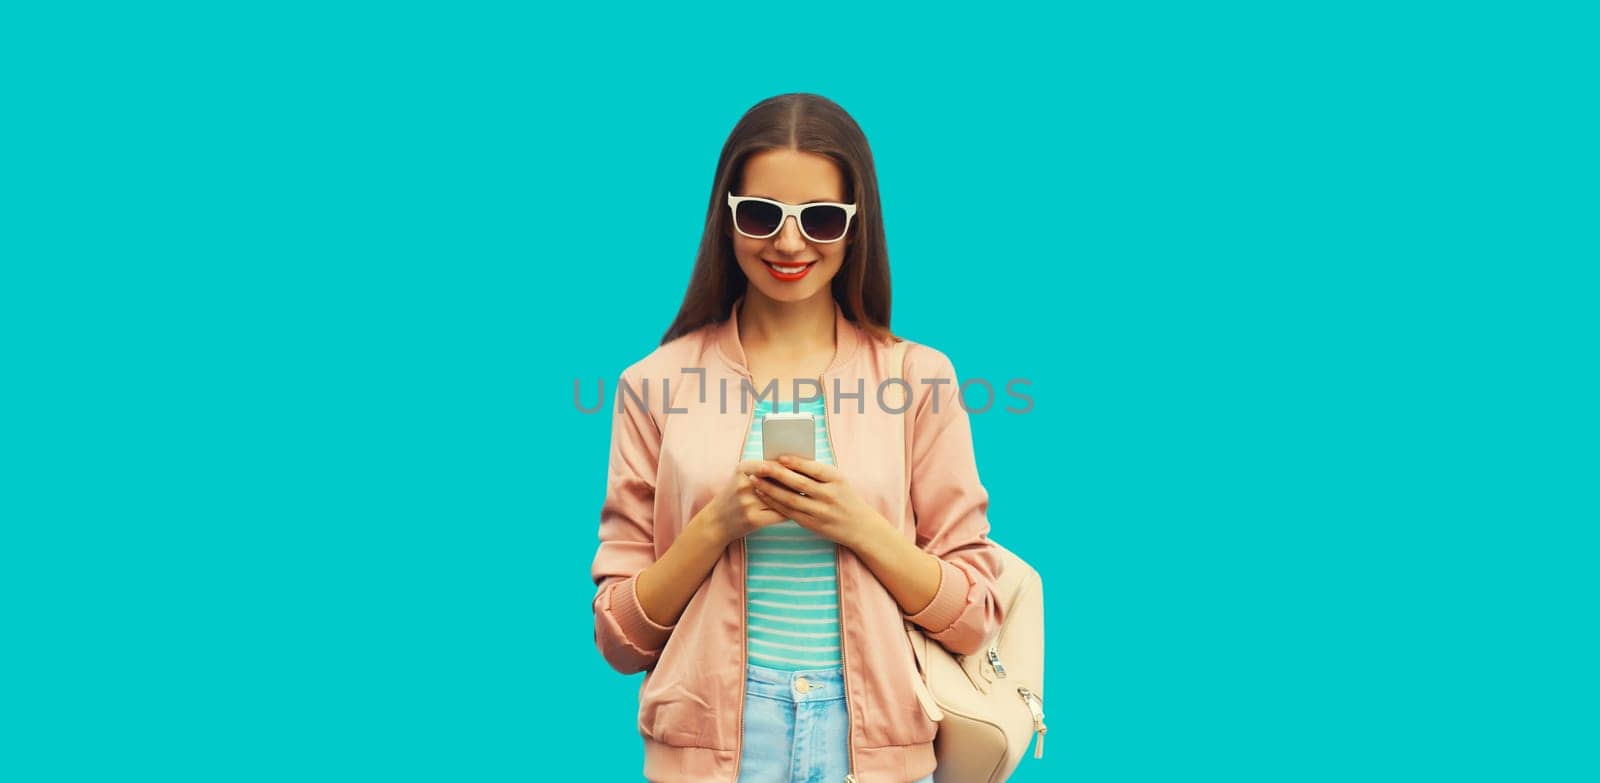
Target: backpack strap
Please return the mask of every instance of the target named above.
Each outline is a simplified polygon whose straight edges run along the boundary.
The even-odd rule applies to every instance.
[[[906,376],[906,358],[910,341],[902,340],[893,345],[890,350],[890,366],[898,369],[898,377],[908,385],[900,387],[901,393],[897,407],[907,408],[901,414],[901,452],[906,453],[911,442],[911,422],[912,416],[909,407],[912,395],[909,389],[910,380]],[[907,452],[905,459],[907,470],[906,483],[902,490],[909,495],[910,473],[910,460]]]
[[[943,721],[944,715],[927,685],[928,667],[926,646],[929,642],[922,630],[909,620],[904,620],[905,627],[919,675],[914,684],[914,691],[925,713],[932,721]],[[911,442],[911,412],[908,407],[912,397],[908,387],[900,387],[902,390],[897,407],[907,408],[901,413],[902,421],[900,445],[902,452],[906,452]],[[890,352],[890,368],[898,368],[898,376],[909,385],[905,365],[909,342],[901,339],[892,346]],[[905,455],[907,469],[907,483],[903,489],[909,494],[909,454]]]
[[[906,371],[905,367],[909,344],[909,341],[901,340],[893,345],[890,354],[890,367],[899,367],[899,377],[909,385],[910,381],[906,377]],[[908,409],[902,413],[904,439],[902,447],[910,443],[910,411]],[[905,405],[909,403],[911,396],[910,392],[902,387],[901,405]]]

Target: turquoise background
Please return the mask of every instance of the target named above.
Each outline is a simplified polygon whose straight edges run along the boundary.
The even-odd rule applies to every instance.
[[[608,445],[608,418],[576,412],[573,382],[589,390],[653,348],[683,296],[721,143],[746,107],[781,91],[818,91],[852,111],[874,145],[893,262],[896,330],[948,353],[962,377],[1031,379],[1032,412],[974,415],[974,437],[996,537],[1036,563],[1047,585],[1049,752],[1023,763],[1014,781],[1600,780],[1596,700],[1596,19],[1573,4],[1286,4],[1035,6],[742,5],[553,11],[512,4],[228,4],[0,10],[0,494],[1,778],[8,780],[638,780],[637,676],[616,675],[593,648],[590,577]]]

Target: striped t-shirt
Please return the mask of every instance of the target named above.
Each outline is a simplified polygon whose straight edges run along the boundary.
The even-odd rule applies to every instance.
[[[790,519],[757,530],[745,537],[749,568],[746,576],[747,612],[747,652],[750,662],[769,668],[793,670],[841,666],[835,543],[817,535]],[[816,416],[816,459],[829,465],[835,464],[826,433],[824,400],[800,402],[797,410]],[[775,408],[767,399],[758,399],[743,455],[744,460],[763,460],[760,419]],[[778,406],[780,412],[795,411],[793,399]]]

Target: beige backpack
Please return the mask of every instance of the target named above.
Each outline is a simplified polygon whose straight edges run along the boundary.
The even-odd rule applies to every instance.
[[[1045,727],[1043,705],[1043,599],[1041,579],[1035,568],[996,543],[1004,561],[996,590],[1005,609],[1002,625],[977,656],[956,655],[927,638],[920,627],[909,621],[904,624],[921,676],[914,685],[926,715],[940,724],[935,741],[937,765],[934,775],[936,783],[1001,783],[1015,770],[1035,734],[1034,758],[1042,758]],[[908,343],[896,342],[891,353],[904,378],[904,354]],[[906,416],[907,431],[912,420]]]

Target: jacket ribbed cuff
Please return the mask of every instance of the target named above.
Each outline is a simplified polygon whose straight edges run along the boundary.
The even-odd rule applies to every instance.
[[[610,591],[609,608],[630,642],[642,652],[660,652],[675,626],[661,626],[646,616],[638,600],[636,592],[637,575],[614,585]]]
[[[960,617],[966,603],[971,584],[963,571],[948,560],[938,558],[941,565],[941,580],[938,590],[929,605],[915,614],[905,617],[935,635],[946,630]]]

